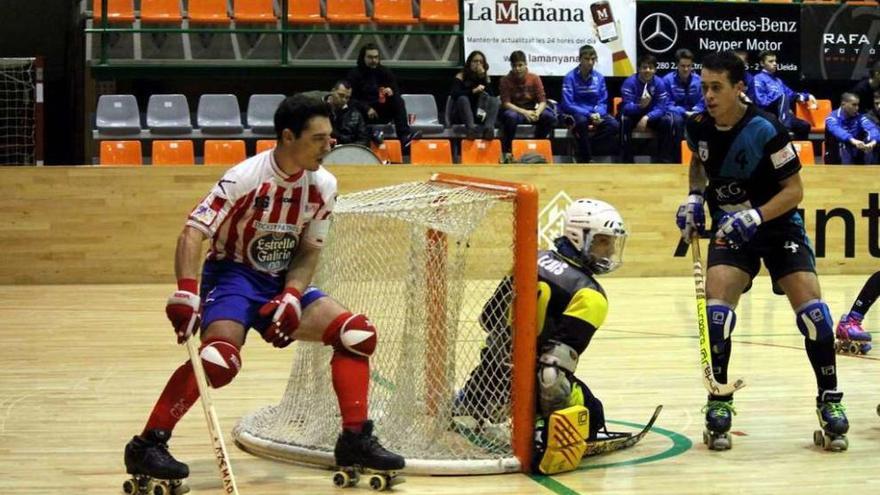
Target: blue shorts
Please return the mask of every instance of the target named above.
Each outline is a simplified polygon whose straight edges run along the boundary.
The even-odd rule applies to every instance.
[[[270,318],[261,318],[258,312],[261,306],[283,290],[284,278],[255,271],[243,264],[230,261],[208,261],[204,263],[200,291],[202,295],[202,309],[201,328],[205,330],[213,321],[224,320],[231,320],[242,324],[246,329],[253,328],[262,333],[270,322]],[[309,304],[327,295],[314,286],[308,286],[301,299],[301,306],[304,311]]]

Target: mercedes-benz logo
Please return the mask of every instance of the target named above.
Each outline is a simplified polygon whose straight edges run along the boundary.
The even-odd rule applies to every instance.
[[[663,53],[671,49],[677,41],[678,31],[675,21],[668,15],[664,13],[657,12],[646,16],[641,22],[639,26],[639,40],[643,47],[649,51],[655,53]]]

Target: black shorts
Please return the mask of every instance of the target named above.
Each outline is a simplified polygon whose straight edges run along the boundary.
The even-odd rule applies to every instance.
[[[791,223],[781,223],[762,225],[753,239],[745,245],[735,249],[730,247],[726,241],[712,240],[709,245],[708,256],[708,267],[719,265],[735,266],[746,272],[753,278],[758,274],[762,258],[773,282],[789,274],[802,271],[815,273],[815,256],[812,245],[802,225]]]

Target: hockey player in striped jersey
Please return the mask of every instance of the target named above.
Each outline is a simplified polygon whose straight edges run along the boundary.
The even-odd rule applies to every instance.
[[[248,159],[228,170],[191,212],[178,239],[175,258],[177,289],[167,300],[166,313],[181,344],[189,337],[188,330],[199,327],[201,340],[200,354],[210,385],[217,389],[231,382],[243,365],[239,351],[251,327],[275,347],[284,348],[295,340],[318,340],[334,348],[331,364],[333,385],[339,402],[343,431],[336,445],[336,462],[341,466],[361,465],[374,470],[393,471],[404,467],[404,458],[381,447],[373,434],[373,426],[367,415],[367,396],[369,380],[369,358],[376,346],[376,329],[364,314],[354,314],[311,284],[328,230],[337,192],[335,177],[320,165],[322,158],[330,151],[331,129],[328,104],[298,95],[285,99],[274,114],[277,147]],[[187,361],[172,374],[141,434],[134,437],[125,448],[125,465],[144,492],[151,492],[156,483],[170,485],[174,493],[182,493],[179,480],[188,477],[188,467],[171,456],[166,445],[174,427],[199,396],[191,364]],[[196,281],[206,239],[210,246],[202,268],[201,285]]]

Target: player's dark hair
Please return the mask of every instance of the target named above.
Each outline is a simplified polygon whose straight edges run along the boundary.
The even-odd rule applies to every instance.
[[[597,53],[595,49],[592,45],[586,44],[579,48],[579,58],[583,57],[587,55],[597,56]]]
[[[674,55],[676,62],[678,62],[682,59],[687,59],[694,60],[694,54],[689,49],[685,48],[681,48],[676,51]]]
[[[769,50],[765,50],[760,52],[758,56],[759,60],[759,62],[763,63],[765,59],[766,58],[770,56],[777,56],[776,52]]]
[[[351,84],[348,80],[344,79],[341,79],[336,81],[332,88],[334,90],[340,87],[340,86],[346,89],[351,89]]]
[[[860,101],[860,100],[859,96],[853,93],[849,92],[843,92],[840,99],[841,103],[853,101]]]
[[[362,68],[367,67],[364,59],[365,55],[368,50],[375,50],[379,51],[381,61],[381,51],[378,46],[378,45],[372,42],[370,42],[363,45],[360,50],[358,55],[357,62],[357,67]]]
[[[329,104],[320,99],[310,98],[302,94],[297,94],[282,100],[274,115],[274,123],[277,139],[281,139],[282,133],[284,129],[288,129],[293,133],[294,137],[299,138],[310,119],[316,116],[330,117],[331,111]]]
[[[639,70],[643,65],[648,65],[656,68],[657,61],[656,57],[650,54],[644,54],[638,58],[637,66]]]
[[[526,63],[527,62],[525,53],[520,50],[516,50],[511,53],[509,60],[511,65],[516,64],[514,63],[522,62]]]
[[[470,78],[477,79],[475,72],[469,67],[474,58],[478,56],[482,58],[485,71],[488,75],[489,66],[488,61],[486,56],[483,52],[478,50],[474,50],[467,56],[466,61],[463,68],[463,72],[465,80]]]
[[[733,86],[740,81],[744,81],[745,77],[745,65],[739,57],[732,51],[711,53],[704,57],[702,61],[702,70],[707,70],[715,72],[727,72],[728,78]]]

